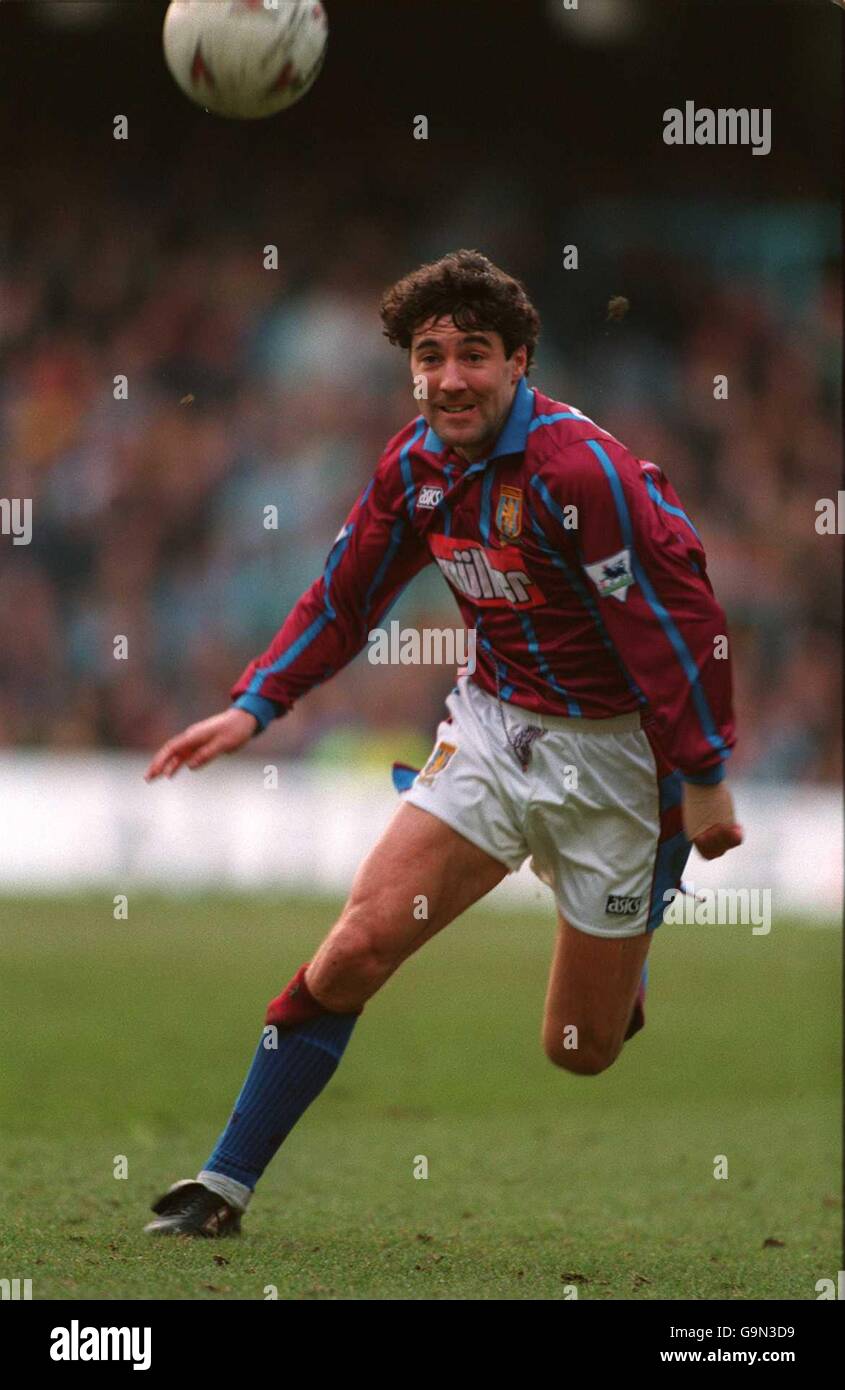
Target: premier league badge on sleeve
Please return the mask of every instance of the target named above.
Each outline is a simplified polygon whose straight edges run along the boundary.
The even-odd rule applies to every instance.
[[[591,564],[585,564],[584,568],[597,587],[600,597],[604,598],[612,596],[621,602],[626,602],[627,590],[635,581],[632,571],[630,551],[626,548],[605,559]]]

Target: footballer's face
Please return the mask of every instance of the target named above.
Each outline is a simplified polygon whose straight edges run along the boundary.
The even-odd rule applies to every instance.
[[[509,414],[517,384],[525,373],[527,354],[526,346],[519,346],[510,358],[506,357],[502,338],[497,331],[485,329],[460,330],[448,316],[421,325],[413,334],[410,353],[412,376],[425,378],[428,396],[420,401],[422,413],[442,441],[470,463],[484,458],[494,444]]]

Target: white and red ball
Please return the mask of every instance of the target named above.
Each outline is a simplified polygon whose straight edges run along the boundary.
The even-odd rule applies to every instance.
[[[242,119],[268,117],[294,104],[311,88],[324,62],[328,33],[327,17],[320,0],[172,0],[164,20],[163,43],[167,65],[180,88],[197,104],[221,116]]]

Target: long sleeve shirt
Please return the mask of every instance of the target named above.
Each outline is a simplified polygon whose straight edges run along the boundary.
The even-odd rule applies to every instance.
[[[634,457],[619,441],[576,409],[545,396],[521,379],[502,431],[488,457],[470,465],[442,442],[420,415],[390,440],[372,478],[355,502],[328,556],[324,571],[298,601],[267,650],[250,664],[231,692],[236,704],[254,715],[262,727],[354,658],[406,584],[427,564],[436,563],[456,598],[465,626],[476,631],[476,668],[472,677],[486,691],[527,710],[594,720],[640,709],[670,764],[696,783],[718,782],[735,741],[725,614],[712,593],[702,541],[658,465]]]

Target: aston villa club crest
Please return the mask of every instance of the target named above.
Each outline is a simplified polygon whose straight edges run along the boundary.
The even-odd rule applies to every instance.
[[[513,539],[520,535],[522,527],[523,494],[520,488],[503,485],[500,490],[496,516],[496,525],[501,537]]]
[[[446,767],[457,750],[455,745],[440,740],[417,778],[418,782],[425,785],[431,785],[434,777]]]

